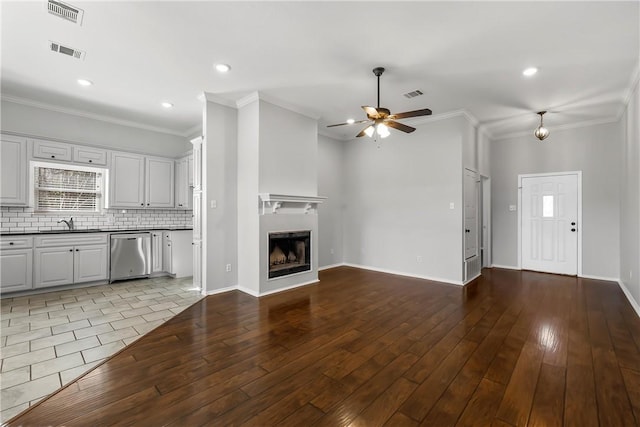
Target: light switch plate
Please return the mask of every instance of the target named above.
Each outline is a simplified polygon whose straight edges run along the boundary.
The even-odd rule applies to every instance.
[[[509,205],[509,211],[516,211],[516,205]]]

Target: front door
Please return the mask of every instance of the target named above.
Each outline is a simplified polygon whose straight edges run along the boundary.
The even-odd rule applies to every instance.
[[[578,261],[578,201],[578,173],[570,174],[535,176],[521,176],[521,252],[523,269],[570,275],[577,275]]]

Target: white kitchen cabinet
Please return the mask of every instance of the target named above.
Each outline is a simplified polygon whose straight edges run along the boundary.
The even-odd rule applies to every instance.
[[[108,280],[108,259],[109,255],[106,234],[90,234],[76,235],[66,234],[62,236],[46,235],[36,237],[34,253],[34,288],[40,288],[77,283]]]
[[[180,159],[176,160],[175,167],[175,181],[176,199],[175,204],[177,209],[187,210],[192,208],[192,191],[189,182],[189,157],[185,157]]]
[[[145,165],[146,171],[146,184],[145,189],[146,203],[146,207],[159,208],[174,208],[174,160],[170,159],[151,157],[146,157],[146,161]]]
[[[27,184],[28,180],[27,153],[27,139],[6,135],[2,135],[0,142],[0,205],[5,206],[26,206],[28,202]]]
[[[120,152],[113,152],[111,158],[111,164],[110,175],[111,189],[110,206],[115,207],[121,207],[140,208],[145,207],[145,187],[144,183],[145,175],[145,160],[144,156]]]
[[[172,249],[171,234],[169,231],[165,231],[162,233],[163,253],[163,266],[165,271],[171,274],[174,274],[173,270],[172,259],[173,250]]]
[[[11,292],[32,289],[33,256],[33,239],[28,236],[4,236],[0,241],[0,293]]]
[[[33,141],[33,157],[36,158],[46,159],[60,161],[72,161],[72,145],[64,143],[35,139]]]
[[[187,183],[189,187],[193,187],[194,185],[194,159],[193,154],[190,154],[187,158]]]
[[[113,152],[111,158],[110,180],[111,184],[110,207],[149,208],[174,208],[174,161],[170,159],[144,156],[121,152]]]
[[[96,165],[105,166],[107,163],[107,151],[95,148],[80,146],[73,146],[73,161],[77,163],[82,163],[92,165]]]
[[[45,248],[36,248],[34,251],[35,260],[34,265],[34,271],[35,275],[34,282],[34,288],[41,288],[61,285],[73,283],[74,269],[74,250],[73,246],[61,246],[63,247]]]
[[[194,191],[201,190],[202,180],[202,137],[199,137],[192,140],[193,149],[192,156],[193,157],[192,164],[193,162],[192,171],[192,186]]]
[[[151,272],[153,273],[165,271],[163,263],[163,233],[160,231],[153,231],[151,234],[151,247],[152,265]]]
[[[202,258],[201,241],[192,241],[193,263],[193,286],[198,288],[202,288]]]
[[[94,245],[78,246],[74,247],[74,271],[73,282],[78,283],[105,280],[107,279],[108,263],[108,249],[106,244],[102,245]]]

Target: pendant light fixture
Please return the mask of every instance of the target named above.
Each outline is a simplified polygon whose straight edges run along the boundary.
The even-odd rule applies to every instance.
[[[544,127],[543,122],[543,115],[547,112],[545,111],[541,111],[536,114],[540,115],[540,124],[536,129],[534,133],[534,134],[538,139],[542,141],[548,137],[550,133],[548,129]]]

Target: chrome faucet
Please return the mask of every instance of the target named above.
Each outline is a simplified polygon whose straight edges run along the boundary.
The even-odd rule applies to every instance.
[[[59,221],[57,222],[59,223],[64,223],[68,226],[69,230],[74,230],[74,227],[73,218],[69,218],[71,219],[68,221],[63,219]]]

